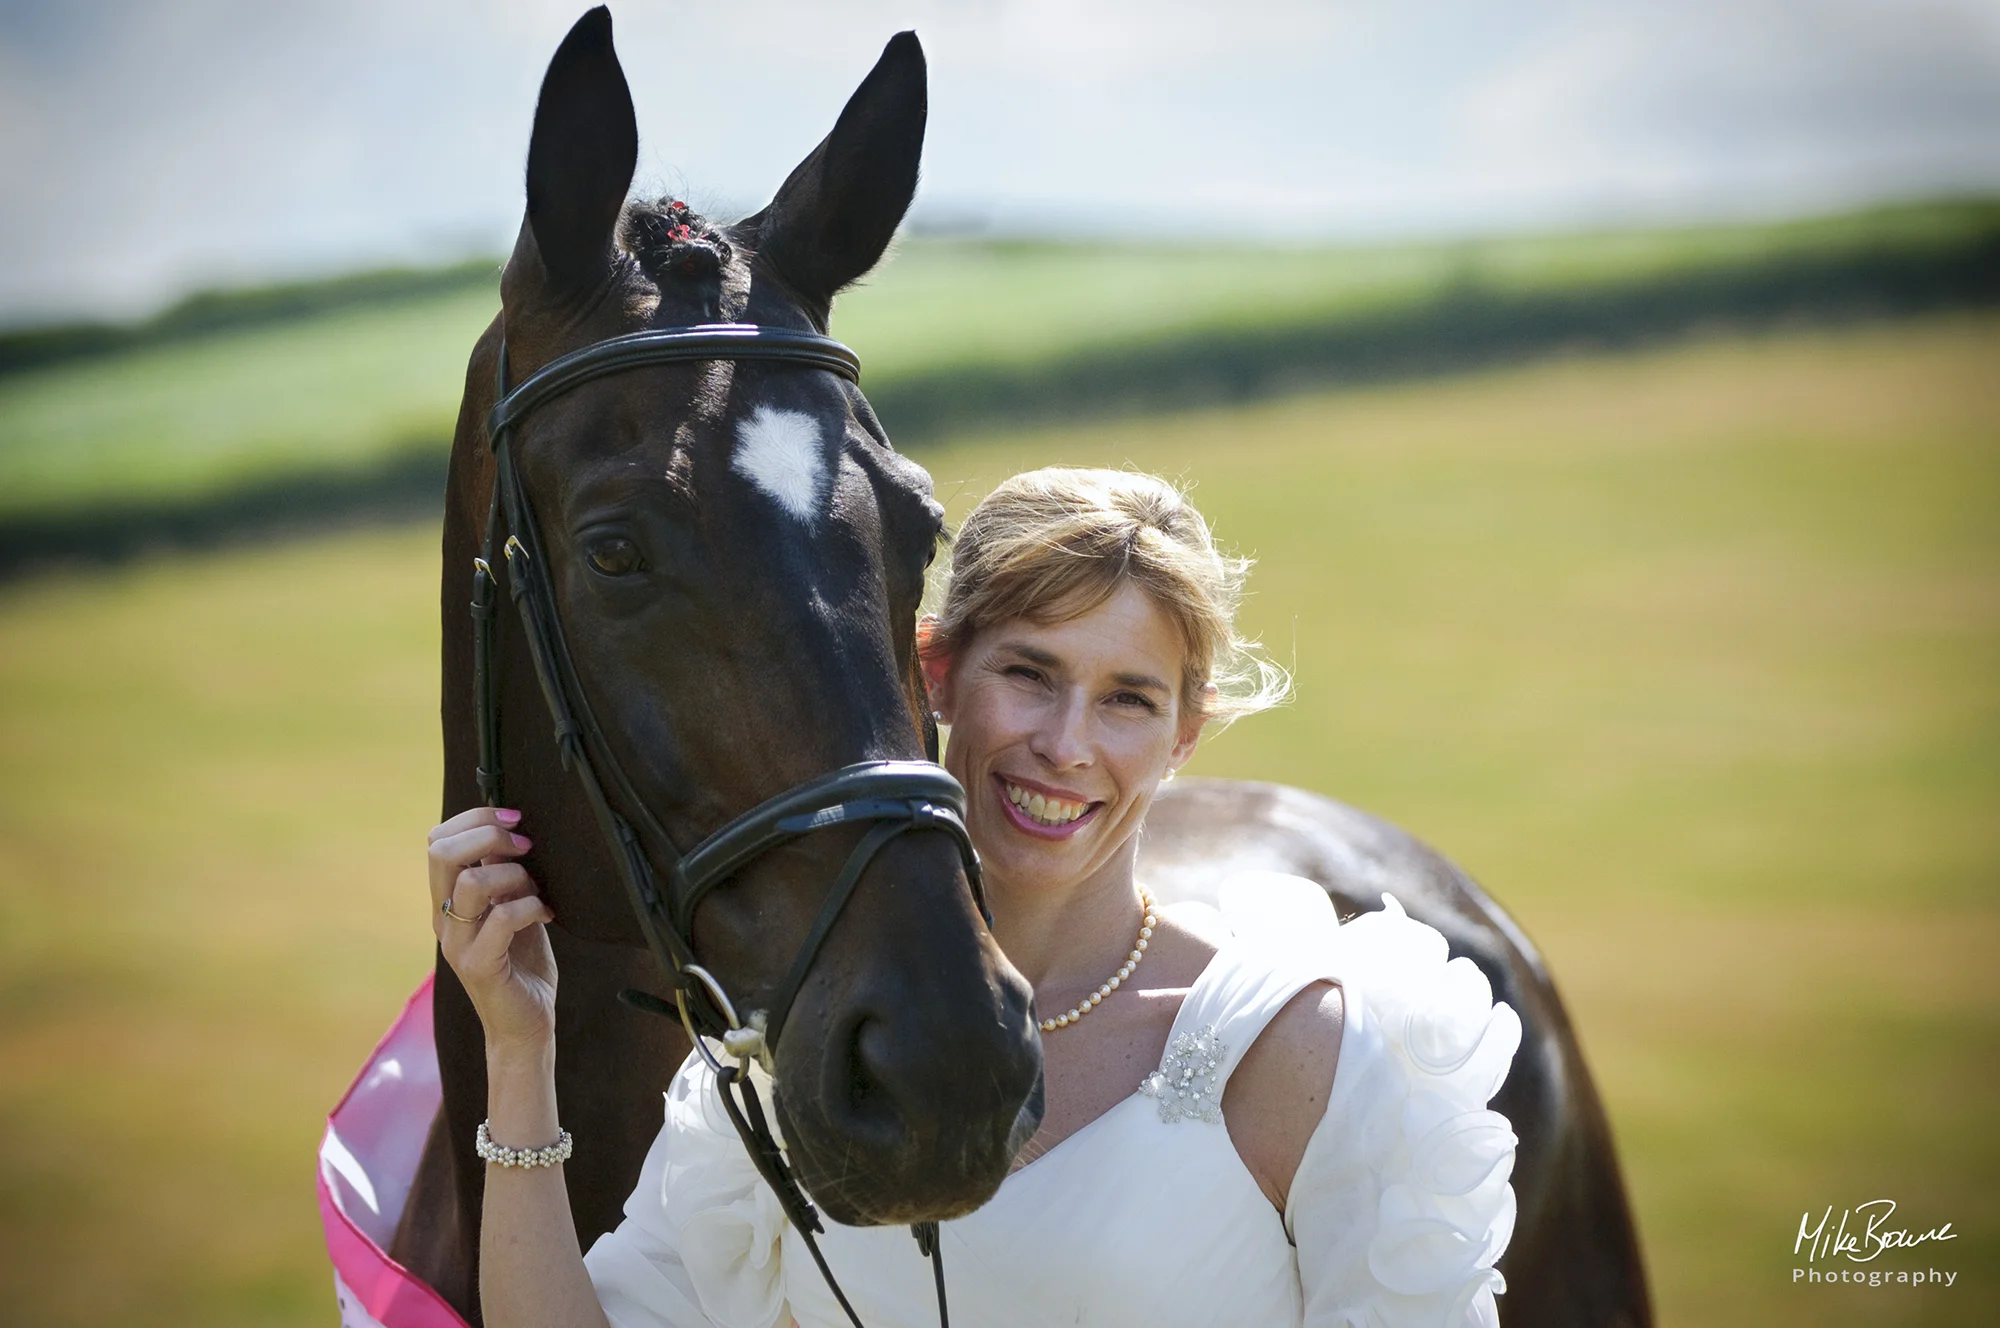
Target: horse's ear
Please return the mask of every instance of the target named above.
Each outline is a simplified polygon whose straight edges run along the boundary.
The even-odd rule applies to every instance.
[[[546,273],[556,288],[571,289],[591,284],[608,268],[617,225],[638,160],[636,119],[629,89],[614,49],[610,11],[601,6],[581,16],[553,55],[543,82],[535,114],[526,173],[527,217]]]
[[[763,213],[755,219],[759,249],[797,293],[823,309],[840,289],[872,268],[888,245],[915,192],[927,115],[926,59],[914,32],[905,31],[891,38],[876,65],[849,100],[832,131],[790,175]]]

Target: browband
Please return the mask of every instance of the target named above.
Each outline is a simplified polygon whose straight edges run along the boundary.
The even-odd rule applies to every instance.
[[[505,432],[542,404],[588,381],[635,368],[658,364],[719,360],[779,362],[831,371],[858,385],[860,374],[859,358],[844,344],[816,333],[746,324],[717,323],[635,332],[593,343],[552,360],[501,396],[487,418],[488,439],[496,445]]]

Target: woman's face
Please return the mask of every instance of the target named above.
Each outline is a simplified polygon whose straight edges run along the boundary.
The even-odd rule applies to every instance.
[[[956,658],[925,661],[932,700],[952,730],[944,764],[968,791],[970,832],[989,874],[1016,889],[1060,888],[1083,881],[1113,862],[1130,843],[1162,778],[1191,755],[1201,720],[1183,715],[1179,696],[1185,648],[1172,621],[1145,590],[1129,581],[1112,598],[1086,614],[1051,625],[1018,619],[983,628]]]

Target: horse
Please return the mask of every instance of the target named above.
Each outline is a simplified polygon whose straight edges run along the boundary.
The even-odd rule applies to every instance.
[[[598,379],[521,439],[525,481],[554,534],[550,556],[583,681],[613,709],[604,735],[687,842],[788,783],[845,761],[936,752],[914,651],[915,603],[943,520],[921,469],[895,453],[860,392],[724,363]],[[720,319],[824,332],[835,292],[875,265],[912,197],[925,117],[925,63],[913,34],[895,37],[824,139],[757,215],[717,229],[679,204],[628,203],[637,127],[603,10],[581,19],[552,59],[537,110],[528,163],[528,215],[503,281],[503,311],[473,350],[453,449],[442,554],[444,814],[482,800],[476,652],[468,629],[466,579],[495,480],[485,428],[502,347],[520,370],[609,335]],[[980,928],[960,865],[936,836],[910,836],[865,875],[778,1046],[778,1108],[804,1184],[836,1221],[882,1223],[953,1217],[990,1196],[1040,1113],[1038,1043],[992,1032],[1033,1027],[1025,991]],[[1232,871],[1277,868],[1318,881],[1344,916],[1379,906],[1386,891],[1475,962],[1523,1020],[1523,1048],[1495,1104],[1518,1131],[1516,1232],[1501,1265],[1508,1323],[1568,1328],[1651,1325],[1643,1265],[1604,1111],[1554,983],[1527,935],[1466,875],[1415,838],[1361,811],[1282,786],[1184,779],[1163,789],[1144,827],[1139,868],[1163,900],[1204,898]],[[614,1226],[662,1118],[658,1090],[693,1047],[683,1029],[619,1001],[668,980],[639,938],[613,858],[563,770],[561,745],[537,725],[510,724],[500,736],[511,793],[536,841],[527,862],[556,912],[558,1109],[579,1142],[564,1172],[582,1246]],[[481,1167],[471,1146],[485,1101],[482,1031],[462,989],[440,958],[433,1015],[444,1095],[391,1251],[475,1324]],[[790,844],[702,905],[694,940],[724,982],[761,999],[810,918],[832,844]],[[516,625],[494,641],[501,711],[533,716],[541,697]],[[801,481],[820,469],[777,446],[771,410],[810,416],[830,445],[819,492]],[[653,570],[652,583],[625,587],[631,566]]]
[[[541,87],[526,164],[526,215],[501,281],[501,311],[474,346],[451,456],[442,544],[444,809],[506,797],[535,843],[525,860],[556,917],[558,1111],[578,1142],[565,1177],[583,1241],[612,1226],[662,1114],[658,1089],[691,1048],[682,1027],[617,1001],[629,989],[642,1008],[698,972],[708,1008],[789,1011],[767,1027],[775,1109],[793,1175],[821,1212],[841,1223],[921,1223],[968,1213],[991,1195],[1041,1116],[1041,1063],[1028,986],[992,941],[970,856],[935,805],[881,843],[870,824],[839,822],[761,850],[701,897],[679,943],[698,964],[669,973],[643,944],[654,921],[628,904],[628,870],[691,860],[680,852],[833,772],[950,781],[925,762],[937,743],[914,650],[915,613],[944,524],[926,472],[894,451],[858,386],[793,356],[641,364],[575,386],[504,429],[487,418],[506,387],[574,354],[655,329],[752,325],[782,345],[822,342],[834,295],[878,262],[913,197],[928,105],[924,54],[912,33],[894,37],[828,133],[756,216],[719,228],[677,200],[628,206],[637,154],[636,117],[605,9],[581,17],[554,54]],[[463,988],[440,955],[435,969],[434,1028],[443,1094],[390,1254],[477,1323],[478,1229],[484,1170],[473,1149],[486,1098],[483,1030]],[[483,650],[466,611],[488,591],[496,517],[508,527],[506,570],[521,612],[495,615]],[[568,712],[550,734],[548,669],[563,670]],[[613,822],[632,838],[614,846],[599,832]]]

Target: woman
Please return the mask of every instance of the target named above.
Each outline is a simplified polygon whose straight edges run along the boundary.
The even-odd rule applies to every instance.
[[[1511,1130],[1488,1109],[1519,1042],[1519,1022],[1466,960],[1447,964],[1443,939],[1393,904],[1340,928],[1318,887],[1286,877],[1236,881],[1221,908],[1158,906],[1134,873],[1141,825],[1159,785],[1191,757],[1202,731],[1278,701],[1286,680],[1238,637],[1232,620],[1246,565],[1220,556],[1199,513],[1168,483],[1138,474],[1047,468],[1005,482],[963,524],[941,613],[920,625],[919,646],[932,701],[950,734],[944,763],[964,786],[1000,946],[1034,987],[1044,1037],[1047,1115],[996,1197],[941,1231],[957,1324],[1491,1324],[1513,1212]],[[619,1228],[579,1255],[558,1165],[488,1168],[481,1296],[488,1324],[835,1325],[847,1322],[723,1116],[708,1069],[692,1056],[669,1089],[666,1119]],[[487,865],[526,851],[516,815],[478,808],[433,831],[432,901],[470,918],[490,908],[500,927],[440,926],[440,940],[487,1028],[492,1141],[541,1149],[559,1138],[552,1079],[554,974],[540,926],[551,918],[518,865]],[[901,1228],[830,1228],[821,1241],[829,1262],[869,1328],[935,1323],[930,1268]]]

